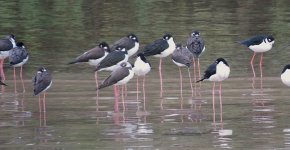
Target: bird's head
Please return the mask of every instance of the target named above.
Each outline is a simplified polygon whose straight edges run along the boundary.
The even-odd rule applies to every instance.
[[[138,38],[135,34],[131,33],[126,36],[136,42],[139,42]]]
[[[268,43],[272,45],[273,45],[275,41],[274,37],[270,35],[271,36],[266,37],[266,43]]]
[[[100,48],[104,49],[104,50],[109,52],[110,50],[109,45],[105,42],[101,42],[99,45]]]
[[[19,47],[24,48],[24,43],[22,42],[17,42],[16,46]]]
[[[171,39],[172,37],[172,35],[168,33],[164,35],[163,38],[163,39],[167,41]]]
[[[121,46],[117,46],[115,50],[118,51],[122,52],[126,54],[128,54],[126,49],[125,48]]]
[[[38,71],[36,72],[38,73],[42,73],[48,71],[43,67],[39,67]]]
[[[283,73],[288,69],[290,69],[290,64],[288,64],[283,68],[282,73]]]
[[[195,30],[189,35],[192,37],[196,37],[200,36],[200,32]]]
[[[227,62],[224,58],[218,58],[217,60],[216,58],[216,62],[215,60],[216,64],[223,63],[227,66],[229,66]]]

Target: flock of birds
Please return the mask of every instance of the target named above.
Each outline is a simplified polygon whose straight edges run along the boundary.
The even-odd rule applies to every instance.
[[[194,72],[194,82],[196,83],[205,80],[213,81],[213,93],[214,95],[215,82],[220,82],[220,93],[221,91],[221,82],[228,78],[230,73],[230,68],[228,62],[223,58],[217,58],[205,71],[203,77],[201,77],[199,59],[205,50],[205,45],[199,31],[194,31],[190,33],[185,45],[179,44],[175,44],[172,34],[166,34],[160,39],[158,39],[147,45],[143,49],[139,51],[139,38],[134,34],[129,34],[113,43],[110,47],[107,42],[102,42],[97,46],[85,52],[74,59],[70,64],[87,63],[92,66],[96,66],[95,73],[95,77],[97,90],[113,85],[115,90],[115,96],[118,96],[118,85],[124,85],[132,79],[136,74],[137,78],[137,88],[138,86],[138,77],[143,77],[143,87],[144,89],[145,75],[151,70],[151,66],[149,62],[146,58],[152,56],[160,58],[159,66],[160,84],[160,90],[163,91],[162,84],[162,58],[167,57],[171,55],[172,62],[179,67],[180,76],[181,74],[180,68],[185,67],[190,68],[193,64]],[[0,40],[0,74],[1,80],[0,84],[4,86],[7,85],[1,81],[5,81],[5,76],[3,68],[4,59],[9,58],[10,65],[14,68],[14,84],[15,82],[16,74],[15,68],[20,66],[20,77],[22,81],[22,66],[28,61],[29,57],[27,50],[22,42],[16,42],[15,35],[9,35]],[[240,42],[240,44],[244,45],[254,52],[251,62],[252,65],[257,52],[261,54],[260,65],[262,65],[263,52],[271,50],[275,41],[272,36],[263,35],[259,35]],[[34,91],[34,95],[40,95],[43,91],[44,95],[44,104],[45,102],[45,91],[52,85],[52,76],[44,67],[40,67],[33,79]],[[282,72],[281,77],[282,82],[288,86],[290,86],[290,64],[285,66]],[[98,71],[111,71],[110,75],[100,84],[98,82]],[[192,91],[193,89],[189,68],[188,70],[191,88]],[[127,61],[131,58],[136,58],[134,63],[132,64]],[[196,76],[196,62],[198,69],[198,79]]]

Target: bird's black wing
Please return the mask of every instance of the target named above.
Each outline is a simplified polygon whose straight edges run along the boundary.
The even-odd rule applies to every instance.
[[[99,63],[99,64],[96,69],[96,71],[101,70],[99,69],[110,67],[116,64],[124,59],[125,57],[124,53],[120,51],[114,51],[110,53]]]
[[[191,52],[187,49],[185,48],[183,48],[179,50],[177,48],[172,54],[172,59],[176,62],[186,65],[188,67],[190,67],[193,61],[193,56]]]
[[[1,40],[0,41],[0,51],[7,51],[13,48],[13,46],[9,39],[3,39]]]
[[[117,69],[112,72],[109,77],[106,78],[98,88],[99,89],[101,89],[112,85],[117,83],[119,81],[123,79],[129,75],[129,71],[128,68],[124,67],[121,67]]]
[[[244,45],[248,47],[252,45],[258,45],[262,43],[265,37],[266,39],[266,37],[261,35],[260,36],[256,36],[246,40],[240,42],[240,44]]]
[[[19,63],[23,61],[26,57],[27,59],[28,54],[27,50],[24,48],[20,47],[16,47],[12,49],[9,54],[9,59],[10,65],[14,65]]]
[[[52,80],[52,77],[50,73],[46,72],[41,72],[43,73],[37,73],[34,79],[34,95],[37,95],[48,87]]]
[[[210,65],[204,73],[206,73],[204,75],[204,79],[208,79],[209,78],[213,75],[216,74],[216,68],[217,64],[215,63],[214,63]]]
[[[73,64],[81,62],[87,62],[91,59],[98,59],[104,56],[105,53],[104,50],[103,51],[100,47],[96,47],[94,48],[89,50],[84,53],[76,58],[75,60],[69,63],[69,64]]]
[[[157,40],[153,43],[149,45],[145,46],[144,50],[143,52],[144,56],[150,56],[154,55],[161,54],[161,52],[169,47],[169,45],[166,40],[160,39],[158,40]]]
[[[202,38],[200,37],[189,37],[187,40],[187,46],[188,50],[196,56],[199,56],[202,52],[203,51],[205,44],[204,46],[204,42]]]
[[[130,50],[131,48],[135,46],[135,42],[131,39],[127,37],[124,37],[115,42],[114,43],[111,48],[111,49],[115,50],[117,46],[119,46],[126,49],[126,50]]]
[[[196,82],[204,81],[202,80],[206,79],[209,79],[212,75],[216,74],[216,68],[217,64],[215,63],[214,63],[210,65],[204,73],[204,77],[201,79]]]

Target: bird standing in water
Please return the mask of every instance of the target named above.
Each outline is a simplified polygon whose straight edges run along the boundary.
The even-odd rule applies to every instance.
[[[5,81],[6,79],[3,67],[4,61],[9,55],[9,52],[11,49],[16,47],[16,43],[15,36],[11,34],[11,35],[6,36],[4,39],[0,39],[0,73],[3,80]]]
[[[254,51],[254,53],[250,62],[252,69],[254,78],[255,76],[256,78],[256,74],[254,68],[253,63],[256,53],[261,53],[260,61],[259,65],[260,65],[261,78],[262,76],[262,67],[263,57],[263,53],[268,51],[272,49],[273,45],[275,42],[275,40],[273,36],[269,35],[259,35],[261,36],[256,36],[248,39],[241,42],[239,43],[243,45],[244,45],[250,49],[250,50]]]
[[[176,47],[175,43],[171,34],[165,34],[162,39],[155,40],[153,43],[146,45],[143,51],[144,56],[150,56],[159,57],[160,59],[159,67],[160,85],[160,97],[163,97],[163,87],[162,70],[162,58],[165,57],[170,56],[168,55],[172,54]]]
[[[108,44],[105,42],[101,42],[99,45],[85,52],[81,55],[76,58],[74,58],[76,59],[68,64],[74,64],[81,63],[85,62],[92,66],[96,66],[110,53],[110,49]],[[98,79],[97,70],[95,73],[95,79],[96,85],[98,88]]]
[[[189,81],[191,89],[192,97],[193,95],[193,88],[191,79],[191,75],[189,69],[192,64],[193,60],[193,55],[187,48],[182,46],[182,44],[176,44],[176,48],[172,54],[172,61],[177,65],[179,69],[180,80],[181,96],[182,94],[182,76],[181,67],[187,67],[189,77]]]
[[[222,112],[222,96],[221,98],[222,92],[222,81],[223,81],[229,77],[230,72],[230,68],[227,62],[224,58],[217,58],[215,62],[210,65],[205,72],[205,73],[202,79],[198,80],[197,82],[203,81],[204,80],[208,80],[213,82],[212,94],[213,98],[213,111],[214,113],[213,118],[215,124],[215,82],[219,82],[220,83],[219,88],[220,109]],[[221,123],[222,121],[222,115],[221,117]]]
[[[134,63],[133,68],[132,68],[135,74],[136,76],[137,74],[136,88],[137,86],[137,101],[138,99],[139,86],[138,83],[139,81],[138,80],[140,76],[143,77],[143,97],[145,102],[145,78],[146,74],[150,72],[151,68],[151,64],[150,63],[142,53],[139,53],[137,56],[137,57]]]
[[[41,113],[41,102],[40,93],[43,92],[43,97],[42,101],[43,105],[43,111],[46,112],[46,91],[51,87],[52,83],[52,76],[44,67],[40,67],[37,72],[33,79],[34,93],[35,96],[39,95],[39,110]]]
[[[29,55],[27,50],[22,42],[17,42],[16,47],[10,50],[9,55],[9,60],[10,64],[13,68],[14,72],[13,76],[14,78],[14,90],[15,94],[17,92],[16,83],[16,67],[20,67],[20,79],[22,84],[23,90],[23,92],[25,92],[25,88],[23,78],[23,65],[26,64],[29,58]]]
[[[196,62],[197,60],[198,72],[198,80],[200,80],[201,79],[200,66],[199,58],[205,50],[205,46],[204,41],[200,35],[200,32],[198,31],[193,31],[190,35],[187,40],[187,44],[186,46],[188,50],[192,53],[194,58],[193,61],[194,76],[194,80],[195,82],[197,81],[196,72]]]

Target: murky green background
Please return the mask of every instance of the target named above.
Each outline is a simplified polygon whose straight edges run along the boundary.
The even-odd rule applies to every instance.
[[[5,69],[7,77],[6,83],[9,85],[2,94],[0,100],[0,150],[17,149],[50,150],[111,149],[141,150],[200,149],[290,149],[290,113],[289,88],[281,83],[280,76],[283,66],[290,62],[290,48],[281,48],[289,44],[290,30],[290,1],[284,0],[251,0],[243,1],[221,0],[179,0],[102,0],[98,1],[86,0],[3,0],[0,6],[0,33],[1,37],[11,33],[15,34],[18,40],[24,42],[30,53],[30,59],[24,68],[26,93],[22,93],[21,85],[18,81],[18,94],[14,94],[13,77],[13,69],[6,65]],[[229,63],[231,67],[231,77],[223,83],[223,117],[222,124],[220,119],[219,98],[216,94],[216,124],[213,123],[212,98],[211,90],[212,83],[203,81],[201,89],[197,91],[197,96],[191,97],[186,69],[183,69],[183,94],[180,93],[178,68],[171,62],[170,58],[165,58],[163,71],[164,85],[164,97],[160,99],[159,94],[158,58],[148,58],[154,67],[146,79],[146,102],[139,93],[139,99],[136,98],[136,77],[128,83],[128,94],[123,103],[120,98],[118,111],[114,110],[114,96],[112,88],[103,89],[96,97],[93,67],[86,65],[67,65],[68,62],[85,50],[93,47],[102,40],[112,43],[127,34],[133,32],[138,36],[142,47],[168,32],[172,33],[176,42],[185,42],[188,35],[194,29],[199,29],[206,43],[206,51],[201,58],[201,70],[203,70],[218,57],[224,57]],[[262,85],[258,65],[255,66],[257,76],[254,80],[249,62],[253,53],[236,42],[258,34],[272,34],[276,40],[274,48],[270,51],[264,54],[264,63]],[[46,66],[53,74],[53,85],[47,95],[47,111],[45,120],[38,110],[37,97],[32,97],[32,77],[39,66]],[[102,72],[99,79],[103,79],[110,73]]]

